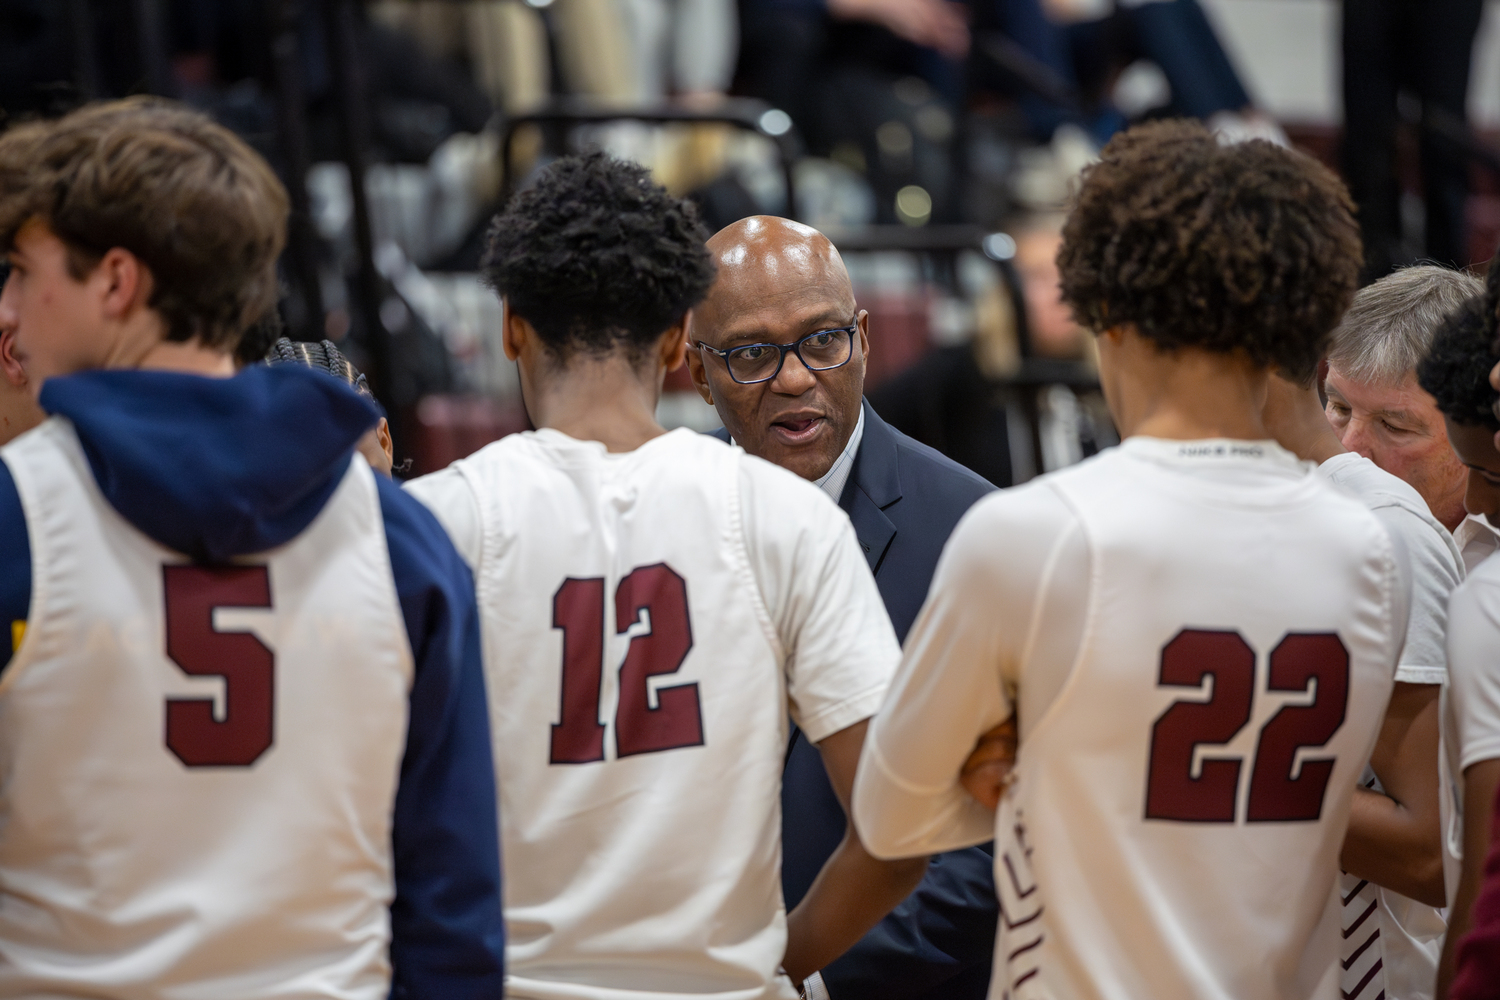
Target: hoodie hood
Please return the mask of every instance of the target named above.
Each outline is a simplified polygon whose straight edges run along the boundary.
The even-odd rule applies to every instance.
[[[359,439],[379,420],[375,407],[332,376],[301,367],[256,365],[228,379],[169,372],[124,370],[88,372],[46,381],[39,400],[44,411],[71,420],[102,493],[121,515],[155,541],[200,561],[221,562],[233,556],[268,550],[291,540],[312,522],[340,483]]]

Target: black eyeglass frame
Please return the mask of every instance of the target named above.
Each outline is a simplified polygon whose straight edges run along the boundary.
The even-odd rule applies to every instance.
[[[695,341],[695,346],[723,360],[728,374],[737,384],[752,385],[774,380],[783,368],[788,353],[796,353],[802,364],[810,371],[818,372],[836,370],[852,361],[854,339],[859,329],[858,319],[853,323],[840,327],[819,329],[808,333],[789,344],[759,343],[739,345],[727,351],[716,349],[700,341]],[[847,332],[850,341],[848,354],[844,360],[836,364],[817,368],[808,362],[801,352],[802,344],[813,337],[836,332]],[[780,354],[775,369],[766,377],[745,381],[736,376],[728,359],[730,353],[753,347],[775,348]]]

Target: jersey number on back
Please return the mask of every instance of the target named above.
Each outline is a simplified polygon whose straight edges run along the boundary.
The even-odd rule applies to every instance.
[[[216,632],[212,618],[217,607],[271,607],[269,573],[265,566],[207,567],[169,564],[163,567],[167,654],[184,673],[193,676],[219,676],[225,679],[223,719],[215,719],[213,698],[167,698],[166,707],[165,744],[188,767],[251,766],[273,743],[274,655],[256,636],[245,632]]]
[[[1237,632],[1184,629],[1162,649],[1159,685],[1200,688],[1205,677],[1213,677],[1208,701],[1180,700],[1168,707],[1153,725],[1146,793],[1145,818],[1190,822],[1235,822],[1242,758],[1204,756],[1194,776],[1195,748],[1230,743],[1251,718],[1257,654]],[[1316,821],[1320,817],[1324,794],[1335,763],[1332,757],[1304,757],[1296,768],[1298,748],[1325,746],[1345,719],[1349,679],[1349,655],[1338,636],[1330,633],[1290,633],[1271,651],[1267,691],[1312,693],[1311,703],[1284,705],[1261,729],[1250,779],[1246,819],[1250,822]]]
[[[615,719],[615,741],[619,757],[704,744],[697,682],[649,688],[650,677],[676,673],[693,645],[685,581],[665,563],[635,568],[619,582],[615,595],[616,634],[625,634],[644,617],[650,631],[632,636],[619,673],[619,696]],[[604,760],[605,725],[599,722],[604,648],[604,578],[567,578],[554,595],[553,627],[564,632],[560,721],[551,727],[550,764],[575,764]]]

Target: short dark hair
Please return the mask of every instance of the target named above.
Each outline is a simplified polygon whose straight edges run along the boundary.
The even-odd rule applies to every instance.
[[[702,301],[714,279],[715,267],[705,244],[707,235],[691,202],[674,198],[641,167],[598,153],[561,158],[544,169],[533,186],[517,194],[492,223],[482,267],[487,282],[516,314],[528,320],[554,355],[564,359],[576,350],[599,355],[623,346],[636,359],[690,308]]]
[[[1469,297],[1439,323],[1427,353],[1417,365],[1418,384],[1434,398],[1440,411],[1454,423],[1500,430],[1500,425],[1493,408],[1499,394],[1490,384],[1489,374],[1500,358],[1496,336],[1500,321],[1500,253],[1497,253],[1490,266],[1484,291]]]
[[[1081,323],[1098,332],[1127,322],[1164,349],[1193,346],[1217,352],[1245,351],[1252,360],[1302,384],[1316,367],[1356,289],[1363,253],[1350,197],[1340,180],[1310,157],[1261,140],[1225,145],[1195,121],[1168,119],[1139,126],[1113,138],[1101,153],[1101,160],[1085,170],[1077,200],[1065,224],[1059,264],[1063,297]]]
[[[277,296],[276,260],[285,244],[289,201],[286,191],[267,163],[235,134],[185,106],[153,97],[87,105],[57,120],[25,123],[0,135],[0,247],[11,248],[17,231],[30,219],[39,219],[65,244],[69,271],[80,281],[115,246],[129,251],[145,264],[154,280],[150,306],[162,316],[171,342],[198,338],[205,346],[232,351],[245,330],[274,308]]]

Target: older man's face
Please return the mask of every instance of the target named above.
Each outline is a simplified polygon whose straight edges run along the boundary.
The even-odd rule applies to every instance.
[[[847,273],[826,239],[814,231],[784,220],[761,217],[739,222],[716,235],[708,244],[718,263],[718,277],[706,301],[694,313],[692,334],[696,341],[722,351],[750,344],[791,344],[813,332],[857,325],[849,362],[833,370],[811,371],[790,351],[775,379],[747,385],[733,381],[722,358],[697,348],[688,352],[689,371],[701,395],[714,406],[733,439],[748,451],[812,481],[825,475],[846,445],[858,421],[868,345],[866,312],[857,309]]]
[[[1431,396],[1422,390],[1411,373],[1402,383],[1392,386],[1366,384],[1348,379],[1330,366],[1325,387],[1328,419],[1345,447],[1372,460],[1377,466],[1407,482],[1421,494],[1435,517],[1452,531],[1463,519],[1467,471],[1451,447],[1442,415]]]

